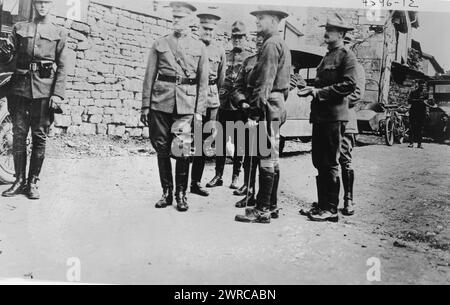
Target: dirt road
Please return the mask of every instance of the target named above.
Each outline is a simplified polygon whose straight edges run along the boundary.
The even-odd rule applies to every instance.
[[[379,259],[381,266],[381,280],[380,284],[397,283],[412,284],[433,283],[450,284],[450,146],[429,144],[424,151],[409,149],[404,145],[391,147],[374,145],[358,148],[355,163],[357,178],[356,190],[357,214],[353,217],[342,217],[338,224],[319,224],[310,222],[298,214],[299,207],[315,200],[314,173],[309,153],[291,153],[282,160],[282,190],[281,196],[282,217],[268,225],[249,225],[234,222],[236,198],[227,187],[216,189],[207,200],[190,194],[189,199],[191,210],[186,214],[180,214],[175,209],[155,210],[153,204],[161,197],[155,156],[129,156],[109,158],[82,157],[78,158],[53,157],[48,159],[43,175],[41,188],[42,198],[39,202],[30,202],[24,197],[0,200],[0,278],[22,278],[38,280],[67,281],[68,258],[77,258],[81,264],[81,281],[93,283],[207,284],[312,284],[316,283],[371,284],[367,277],[369,258]],[[213,165],[209,164],[205,176],[205,180],[213,176]],[[1,192],[8,186],[0,186]]]

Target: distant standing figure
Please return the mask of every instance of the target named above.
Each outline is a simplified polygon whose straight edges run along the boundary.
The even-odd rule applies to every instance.
[[[418,142],[418,148],[423,149],[422,143],[423,133],[425,122],[427,116],[428,108],[425,102],[427,100],[428,96],[426,85],[424,80],[419,80],[417,89],[411,92],[409,97],[408,102],[411,106],[409,114],[410,114],[410,143],[409,147],[412,148],[414,147],[414,142]]]

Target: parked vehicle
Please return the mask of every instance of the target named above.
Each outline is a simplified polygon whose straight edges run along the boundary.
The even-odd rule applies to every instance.
[[[450,79],[434,79],[429,81],[428,82],[429,93],[431,108],[425,126],[425,135],[433,139],[438,142],[443,142],[450,139]]]
[[[358,127],[360,134],[375,134],[384,137],[385,141],[388,146],[392,146],[396,143],[402,144],[407,136],[409,123],[408,124],[407,115],[408,110],[405,106],[391,105],[386,105],[379,103],[372,103],[369,104],[361,110],[357,112]]]
[[[280,154],[282,153],[285,145],[285,142],[289,140],[299,140],[303,142],[307,142],[311,141],[312,135],[312,125],[310,122],[310,110],[312,98],[310,97],[305,98],[298,96],[298,88],[294,88],[290,93],[286,103],[287,117],[287,121],[282,127],[280,131],[281,135],[280,144]],[[291,50],[293,70],[304,78],[308,85],[312,85],[316,75],[316,69],[320,63],[326,52],[326,50],[322,48],[306,48]]]

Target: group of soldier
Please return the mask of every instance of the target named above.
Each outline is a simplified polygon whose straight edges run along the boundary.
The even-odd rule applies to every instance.
[[[354,215],[353,193],[354,173],[351,167],[352,151],[355,143],[356,115],[352,110],[363,95],[365,85],[364,72],[355,55],[345,44],[346,33],[353,29],[336,13],[327,20],[324,38],[329,50],[317,70],[317,76],[313,86],[308,86],[298,77],[293,77],[290,51],[279,32],[279,24],[289,14],[280,10],[262,7],[250,14],[256,17],[257,36],[256,40],[257,50],[253,55],[246,50],[247,33],[245,24],[240,21],[233,23],[231,31],[232,50],[227,54],[214,37],[220,16],[211,12],[199,13],[199,40],[193,36],[190,27],[195,21],[196,8],[187,2],[171,2],[173,21],[173,33],[156,40],[151,47],[143,86],[141,122],[149,127],[151,143],[156,152],[160,179],[163,194],[155,208],[166,208],[176,202],[176,207],[181,213],[188,210],[187,194],[189,178],[191,178],[190,193],[208,197],[209,191],[201,185],[206,157],[202,143],[213,136],[217,147],[224,148],[229,135],[216,131],[228,123],[245,122],[245,146],[235,145],[231,187],[236,195],[245,197],[235,207],[245,208],[245,215],[236,215],[236,222],[267,223],[279,217],[278,194],[280,179],[279,151],[280,141],[280,128],[286,120],[285,103],[293,83],[299,90],[299,96],[312,97],[311,110],[311,121],[313,125],[312,148],[313,164],[318,171],[317,182],[318,200],[310,209],[299,211],[313,221],[338,221],[338,213],[340,186],[340,166],[345,195],[343,214]],[[2,196],[9,197],[25,194],[31,199],[40,199],[37,183],[44,159],[47,134],[55,113],[64,98],[66,71],[66,31],[50,22],[49,14],[53,5],[52,0],[34,0],[36,18],[31,22],[20,23],[14,26],[11,42],[1,45],[2,54],[11,49],[17,64],[8,95],[8,105],[14,125],[14,160],[16,181]],[[227,153],[216,150],[216,174],[206,186],[212,188],[222,186]],[[32,132],[32,151],[28,178],[26,177],[27,155],[27,135],[30,128]],[[196,126],[202,128],[212,121],[216,127],[198,137],[192,137]],[[243,164],[244,170],[244,185],[239,188],[238,179]],[[270,153],[262,153],[261,142],[266,142]],[[257,168],[259,172],[258,192],[255,187]],[[176,160],[174,181],[171,158]],[[239,135],[231,135],[231,139],[236,139]]]
[[[150,128],[150,139],[157,154],[159,171],[163,194],[155,208],[165,208],[172,205],[175,198],[177,209],[182,212],[188,211],[187,193],[191,158],[192,164],[190,192],[202,196],[209,196],[208,188],[223,186],[223,177],[227,154],[216,149],[216,173],[212,180],[202,187],[202,180],[206,156],[202,144],[210,137],[215,138],[216,146],[223,148],[228,138],[237,139],[236,132],[245,132],[245,144],[243,148],[235,142],[231,188],[235,189],[234,194],[245,198],[235,205],[239,208],[245,208],[245,215],[236,215],[236,221],[252,223],[267,223],[279,217],[278,192],[280,181],[279,149],[280,141],[280,128],[286,120],[285,103],[294,78],[300,96],[313,98],[311,105],[311,121],[313,125],[312,154],[313,162],[319,174],[317,180],[318,201],[310,209],[299,211],[313,221],[339,221],[338,213],[340,186],[340,166],[345,193],[343,214],[354,215],[353,192],[354,172],[351,166],[352,155],[357,129],[355,107],[364,93],[365,83],[365,72],[346,43],[351,43],[346,33],[353,30],[338,13],[330,17],[326,25],[324,38],[329,50],[317,70],[317,77],[312,87],[291,74],[291,54],[278,29],[280,22],[289,15],[285,11],[263,7],[250,13],[256,17],[257,34],[255,55],[246,51],[247,32],[243,22],[237,21],[232,25],[231,38],[233,49],[227,54],[214,37],[217,24],[221,17],[211,12],[198,14],[199,22],[199,40],[192,37],[190,28],[196,8],[191,4],[183,2],[171,2],[174,33],[157,40],[151,48],[144,83],[141,121]],[[228,123],[245,122],[246,130],[233,129],[232,134],[216,132]],[[217,128],[203,133],[201,137],[193,137],[193,126],[203,126],[215,122]],[[239,188],[237,178],[244,163],[244,185]],[[261,140],[267,140],[270,153],[265,155],[261,151]],[[174,185],[171,158],[176,158],[175,181]],[[257,168],[259,168],[259,190],[255,189]],[[200,148],[201,152],[192,157],[192,147]]]

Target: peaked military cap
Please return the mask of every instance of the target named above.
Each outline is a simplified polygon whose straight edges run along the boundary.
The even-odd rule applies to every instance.
[[[266,14],[276,16],[280,18],[281,19],[283,19],[289,16],[290,15],[286,12],[281,10],[273,9],[273,7],[269,6],[258,6],[257,10],[251,12],[250,14],[254,16],[257,16],[261,14]]]
[[[196,7],[186,2],[177,1],[175,2],[171,2],[170,5],[171,6],[173,15],[176,16],[184,17],[190,15],[194,12],[197,11]]]
[[[351,31],[355,29],[354,28],[348,24],[340,14],[336,13],[334,13],[333,16],[332,16],[327,19],[327,23],[324,25],[319,26],[322,27],[332,27],[342,29],[347,31]]]
[[[221,20],[221,17],[213,13],[209,12],[205,13],[201,13],[196,16],[200,19],[200,24],[207,27],[211,28],[215,28],[219,20]]]

